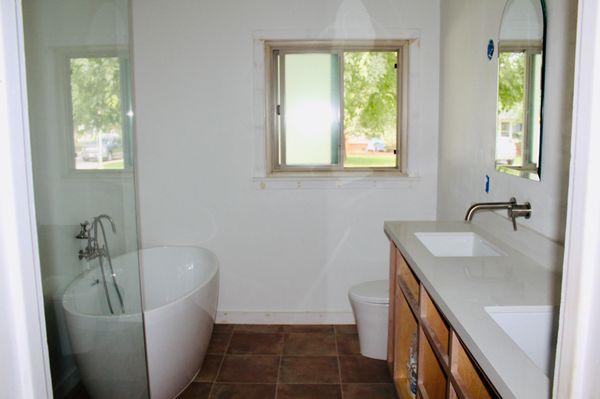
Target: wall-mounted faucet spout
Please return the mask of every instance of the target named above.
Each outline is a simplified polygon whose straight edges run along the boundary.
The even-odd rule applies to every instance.
[[[522,204],[518,204],[516,198],[512,197],[508,202],[490,202],[476,203],[469,207],[465,216],[465,221],[470,222],[475,213],[481,210],[498,210],[505,209],[507,210],[508,218],[512,220],[513,227],[515,231],[517,230],[516,217],[523,217],[528,220],[531,216],[532,209],[530,203],[526,202]]]

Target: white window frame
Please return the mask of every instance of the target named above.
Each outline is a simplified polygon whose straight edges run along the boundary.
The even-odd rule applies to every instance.
[[[63,83],[62,87],[63,91],[65,121],[64,126],[66,150],[66,161],[67,175],[81,175],[100,174],[104,176],[131,174],[133,170],[133,118],[127,114],[133,111],[131,65],[129,49],[124,46],[87,46],[85,47],[67,47],[58,49],[58,64]],[[78,58],[118,58],[120,66],[122,123],[122,138],[124,169],[76,169],[75,144],[73,134],[72,92],[71,88],[70,60]]]
[[[266,91],[266,163],[268,175],[316,174],[321,175],[368,173],[391,174],[405,176],[407,168],[407,128],[408,68],[409,40],[312,40],[308,41],[296,40],[266,40],[264,43]],[[278,76],[278,69],[275,60],[277,54],[299,54],[301,53],[337,53],[339,58],[340,112],[339,116],[340,124],[338,146],[338,164],[332,165],[308,165],[292,166],[279,162],[279,140],[278,119],[285,116],[285,104],[279,100],[279,85],[282,77]],[[396,165],[392,167],[344,167],[345,152],[343,103],[344,95],[344,64],[343,53],[353,51],[397,51],[397,108]]]

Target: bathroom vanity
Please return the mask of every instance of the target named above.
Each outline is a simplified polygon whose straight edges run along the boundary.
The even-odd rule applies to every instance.
[[[475,225],[459,222],[385,222],[384,230],[390,241],[390,297],[388,343],[388,364],[400,398],[411,398],[409,360],[411,356],[417,360],[417,398],[550,398],[557,325],[557,311],[560,298],[560,274],[542,258],[532,259],[486,230]]]

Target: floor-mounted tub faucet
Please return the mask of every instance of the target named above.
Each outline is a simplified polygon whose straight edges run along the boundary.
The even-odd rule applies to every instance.
[[[515,231],[517,230],[516,217],[523,217],[528,220],[531,216],[532,209],[530,203],[526,202],[522,204],[518,204],[516,199],[513,197],[507,202],[485,202],[473,204],[468,210],[465,216],[465,221],[470,222],[475,213],[481,210],[498,210],[505,209],[507,210],[508,218],[512,220],[513,227]]]
[[[87,221],[80,224],[80,233],[75,237],[78,239],[87,240],[87,245],[85,249],[80,250],[78,254],[79,260],[83,260],[90,261],[97,258],[98,260],[105,294],[109,310],[111,314],[115,314],[115,310],[110,295],[105,273],[109,273],[120,307],[121,313],[125,313],[123,297],[116,279],[116,274],[113,266],[103,220],[108,221],[113,233],[116,233],[116,226],[112,218],[105,213],[93,218],[91,224]],[[103,245],[101,246],[98,234],[100,229],[102,236]],[[104,259],[107,260],[109,270],[105,270]]]

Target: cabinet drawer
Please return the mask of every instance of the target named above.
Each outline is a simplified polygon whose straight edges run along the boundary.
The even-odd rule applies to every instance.
[[[447,390],[447,379],[443,367],[440,363],[421,327],[419,338],[418,374],[418,385],[421,396],[425,398],[434,399],[445,399]]]
[[[396,389],[401,398],[411,398],[409,391],[409,371],[408,366],[411,346],[414,344],[416,349],[418,337],[418,327],[417,320],[409,306],[404,294],[398,290],[395,296],[394,316],[395,320],[394,332],[395,340],[393,361],[393,378]]]
[[[420,285],[418,280],[399,251],[396,252],[396,266],[398,278],[398,283],[406,296],[410,306],[416,312],[418,308],[419,293]]]
[[[425,289],[421,286],[420,295],[420,304],[419,304],[421,324],[434,350],[447,369],[449,362],[449,349],[450,329],[449,325],[436,306]]]
[[[483,399],[498,398],[494,391],[490,386],[476,364],[471,358],[456,334],[452,331],[451,342],[451,364],[450,368],[452,376],[456,384],[455,389],[460,396],[469,399]]]
[[[394,329],[394,317],[396,286],[397,285],[395,281],[397,273],[396,268],[396,259],[397,249],[394,243],[390,241],[390,255],[389,286],[389,297],[388,320],[388,338],[387,357],[388,367],[391,373],[393,373],[394,353],[395,338]]]

